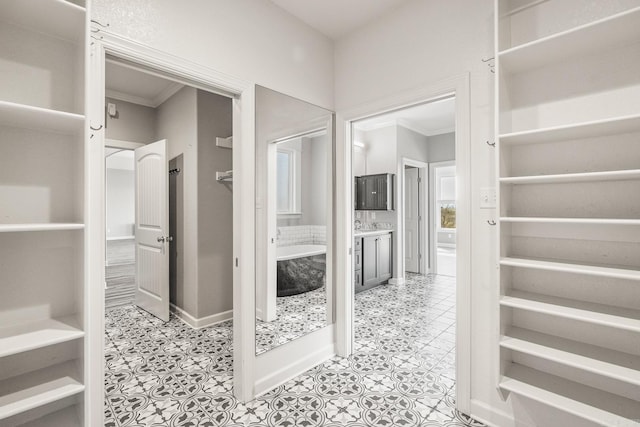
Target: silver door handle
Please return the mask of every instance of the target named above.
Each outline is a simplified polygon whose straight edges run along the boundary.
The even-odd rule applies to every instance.
[[[161,236],[159,237],[157,237],[157,242],[161,243],[165,241],[165,237]]]
[[[167,242],[172,242],[174,238],[172,237],[174,236],[166,236],[166,238],[165,238]]]
[[[166,241],[167,242],[172,242],[173,240],[173,236],[165,236],[167,237],[159,236],[161,237],[157,237],[157,242],[161,243]]]

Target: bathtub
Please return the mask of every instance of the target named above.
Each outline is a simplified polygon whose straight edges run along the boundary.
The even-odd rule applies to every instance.
[[[296,295],[314,290],[324,286],[326,275],[326,245],[309,244],[307,245],[300,245],[277,247],[277,297]]]

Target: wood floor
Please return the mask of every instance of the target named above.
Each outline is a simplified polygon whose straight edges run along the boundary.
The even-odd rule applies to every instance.
[[[106,271],[105,271],[107,287],[105,291],[105,305],[106,309],[133,304],[135,300],[135,239],[127,239],[125,240],[113,240],[107,241],[107,250]]]

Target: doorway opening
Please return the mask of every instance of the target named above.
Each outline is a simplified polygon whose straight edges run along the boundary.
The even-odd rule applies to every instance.
[[[354,309],[354,353],[374,347],[392,357],[425,359],[433,381],[433,387],[425,385],[424,394],[437,396],[439,400],[428,412],[424,421],[436,420],[440,421],[453,420],[457,409],[456,398],[457,369],[456,254],[459,235],[455,233],[456,196],[456,96],[449,96],[352,121],[351,132],[354,221],[353,285],[355,294]],[[360,184],[384,175],[388,185],[367,186]],[[381,206],[368,202],[382,196],[394,202]],[[420,375],[425,366],[417,367],[415,372],[405,368],[404,375]],[[381,266],[391,263],[390,275],[382,276]],[[375,276],[378,280],[375,286],[369,286],[364,278]],[[383,244],[380,236],[390,236],[390,249]],[[394,382],[397,376],[391,375],[389,381]]]
[[[136,290],[135,273],[135,233],[134,229],[135,215],[135,163],[133,150],[124,148],[116,147],[112,145],[105,146],[105,169],[106,215],[105,280],[105,308],[109,309],[134,303]]]
[[[174,408],[159,414],[157,408],[167,403],[169,398],[180,398],[188,387],[211,387],[200,392],[209,395],[233,396],[233,193],[232,189],[233,111],[232,98],[200,89],[107,55],[105,66],[105,239],[106,243],[105,270],[105,422],[172,425],[197,409]],[[180,373],[197,370],[200,377],[193,381]]]

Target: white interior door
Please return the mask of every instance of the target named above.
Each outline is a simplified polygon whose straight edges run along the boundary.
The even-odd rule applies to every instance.
[[[171,239],[168,235],[169,225],[168,186],[168,167],[166,151],[166,139],[135,149],[136,214],[135,218],[136,278],[137,289],[136,296],[136,304],[143,309],[165,321],[169,321],[169,250],[168,246]]]
[[[420,262],[419,251],[420,245],[419,234],[419,221],[420,217],[419,198],[419,168],[410,168],[405,170],[405,204],[404,208],[405,218],[405,271],[419,273],[420,271]]]

